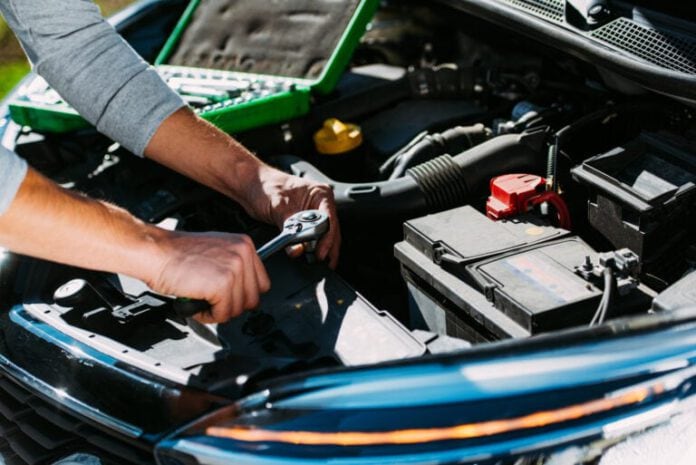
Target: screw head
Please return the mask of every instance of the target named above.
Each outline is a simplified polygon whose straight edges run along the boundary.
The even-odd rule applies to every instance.
[[[311,212],[306,212],[301,215],[300,218],[301,221],[310,222],[320,219],[320,215],[316,212],[310,211]]]
[[[600,15],[604,13],[605,9],[606,8],[602,5],[598,4],[590,8],[589,13],[590,16],[595,17]]]

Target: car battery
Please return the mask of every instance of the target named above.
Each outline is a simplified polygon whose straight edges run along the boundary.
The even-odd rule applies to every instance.
[[[202,117],[227,132],[234,133],[281,122],[306,114],[309,110],[312,96],[330,93],[335,87],[379,4],[379,0],[306,1],[299,6],[294,2],[260,2],[252,0],[192,0],[154,63],[161,77]],[[87,127],[88,123],[42,80],[38,79],[24,88],[10,104],[10,114],[14,121],[39,131],[60,133]]]
[[[400,261],[411,299],[411,325],[476,342],[524,336],[590,323],[603,294],[602,283],[587,281],[574,271],[588,259],[597,264],[599,254],[578,237],[570,236],[568,231],[551,226],[533,215],[522,215],[510,220],[493,221],[471,207],[463,207],[410,221],[405,224],[405,240],[396,245],[396,257]],[[642,287],[613,300],[612,316],[649,308],[652,299]]]
[[[396,245],[395,254],[401,265],[402,272],[409,288],[411,299],[410,313],[412,326],[476,342],[481,340],[479,335],[485,334],[484,340],[526,336],[531,333],[497,308],[476,288],[476,282],[471,275],[468,266],[490,257],[567,236],[570,232],[552,226],[533,215],[520,215],[514,218],[498,221],[493,221],[469,205],[408,221],[404,225],[404,240]]]
[[[495,306],[532,334],[587,324],[592,320],[603,294],[602,284],[585,279],[575,272],[586,261],[597,264],[600,255],[578,237],[573,236],[484,260],[468,267],[470,274],[478,282],[478,287]],[[612,317],[625,315],[641,309],[649,309],[652,299],[643,287],[630,291],[626,296],[615,296],[612,303]]]
[[[645,264],[659,255],[666,256],[668,248],[682,243],[696,232],[696,162],[694,158],[696,147],[678,138],[643,132],[636,140],[603,154],[590,158],[572,170],[573,178],[588,188],[590,195],[588,210],[590,224],[618,248],[629,248],[639,255]]]
[[[494,255],[562,237],[570,233],[566,230],[552,226],[539,217],[532,215],[519,215],[510,219],[496,222],[491,220],[470,205],[408,221],[404,225],[404,241],[414,247],[426,257],[439,265],[445,270],[469,282],[466,265]]]

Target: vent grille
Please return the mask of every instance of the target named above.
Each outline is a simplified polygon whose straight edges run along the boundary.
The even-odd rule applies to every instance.
[[[78,452],[91,454],[101,458],[104,465],[127,464],[148,465],[154,463],[152,452],[133,444],[107,434],[100,430],[69,415],[20,386],[8,378],[0,375],[0,463],[7,465],[39,465],[52,462]]]
[[[592,35],[606,43],[637,56],[649,62],[664,68],[689,74],[696,74],[696,42],[683,39],[668,33],[641,26],[626,18],[620,18],[595,31]]]
[[[519,8],[534,14],[556,22],[564,22],[565,4],[564,0],[504,0],[505,2],[513,5]]]

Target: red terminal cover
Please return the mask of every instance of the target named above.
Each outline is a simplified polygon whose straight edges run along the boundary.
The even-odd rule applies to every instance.
[[[488,217],[495,220],[506,218],[527,212],[533,205],[533,200],[541,195],[545,191],[546,180],[542,177],[529,174],[510,174],[493,178],[490,183],[491,196],[488,199],[486,207]]]

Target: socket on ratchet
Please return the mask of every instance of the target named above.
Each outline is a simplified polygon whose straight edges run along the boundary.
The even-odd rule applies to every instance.
[[[257,253],[261,260],[265,260],[277,252],[293,245],[313,242],[321,238],[329,230],[329,216],[318,210],[306,210],[293,215],[284,222],[283,228],[279,235],[258,249]],[[204,300],[181,298],[176,298],[173,303],[174,312],[179,316],[186,318],[210,309],[210,304]]]

